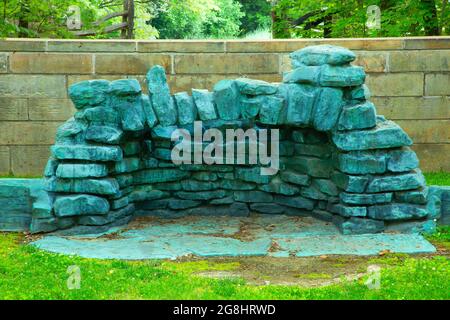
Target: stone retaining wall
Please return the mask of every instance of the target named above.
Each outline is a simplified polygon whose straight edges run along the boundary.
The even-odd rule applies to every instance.
[[[395,121],[411,136],[415,144],[413,148],[419,156],[423,171],[450,170],[450,130],[450,37],[434,38],[344,39],[309,40],[241,41],[160,41],[36,40],[12,39],[0,40],[0,175],[40,176],[49,155],[49,146],[54,143],[56,128],[74,113],[74,108],[67,95],[69,85],[82,80],[100,78],[111,80],[132,76],[138,79],[145,91],[146,85],[143,75],[148,68],[156,64],[162,65],[166,70],[172,92],[188,91],[192,88],[212,89],[213,84],[222,79],[244,76],[269,81],[281,81],[282,73],[290,69],[288,53],[309,45],[326,43],[340,45],[356,51],[358,58],[355,64],[363,66],[368,74],[367,83],[372,92],[372,100],[377,106],[378,112]]]

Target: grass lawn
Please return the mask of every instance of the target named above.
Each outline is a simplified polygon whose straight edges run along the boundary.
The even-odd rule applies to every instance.
[[[439,255],[412,256],[393,254],[375,257],[364,257],[348,259],[344,257],[329,258],[330,268],[345,268],[358,263],[362,273],[369,264],[381,266],[381,285],[379,290],[369,289],[364,283],[367,276],[352,281],[343,279],[335,284],[319,287],[303,287],[296,285],[285,286],[281,285],[249,285],[242,279],[216,279],[198,276],[197,273],[204,271],[229,271],[238,270],[246,258],[226,260],[222,263],[212,260],[177,261],[158,261],[152,260],[135,262],[108,260],[97,260],[47,253],[24,244],[25,238],[23,234],[0,233],[0,299],[450,299],[450,266],[447,253],[450,248],[450,228],[444,227],[430,237],[431,241],[442,249]],[[73,265],[79,266],[81,273],[81,289],[73,290],[67,289],[68,267]],[[320,272],[311,272],[297,277],[313,279],[330,277]]]
[[[450,172],[438,172],[434,173],[424,173],[424,175],[426,179],[427,185],[433,185],[450,186]]]

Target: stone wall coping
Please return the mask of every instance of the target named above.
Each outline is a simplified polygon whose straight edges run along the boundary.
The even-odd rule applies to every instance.
[[[178,53],[197,52],[211,53],[226,52],[232,53],[237,52],[246,53],[269,52],[290,52],[305,46],[324,43],[336,45],[341,45],[353,50],[366,50],[370,51],[385,50],[399,50],[450,49],[450,36],[435,36],[437,37],[361,38],[297,39],[251,40],[135,40],[109,39],[44,39],[22,38],[8,38],[0,40],[0,51],[7,52],[13,51],[54,52],[170,52]]]

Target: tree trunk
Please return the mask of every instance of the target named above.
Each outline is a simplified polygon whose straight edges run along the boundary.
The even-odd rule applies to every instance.
[[[25,2],[21,0],[20,5],[20,14],[18,23],[19,31],[18,36],[19,38],[23,38],[28,36],[27,32],[23,31],[23,29],[28,29],[29,27],[29,23],[28,19],[29,9]]]

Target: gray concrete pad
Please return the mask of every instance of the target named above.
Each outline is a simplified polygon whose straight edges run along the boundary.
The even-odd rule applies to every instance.
[[[177,219],[139,219],[124,227],[118,227],[103,233],[78,235],[65,232],[59,232],[47,235],[31,244],[47,251],[90,258],[138,260],[145,259],[175,259],[185,256],[193,255],[202,257],[239,256],[271,256],[275,257],[335,255],[375,255],[385,250],[402,253],[431,253],[437,250],[419,234],[391,234],[341,235],[334,225],[309,217],[294,217],[279,215],[256,215],[251,217],[189,217]]]

